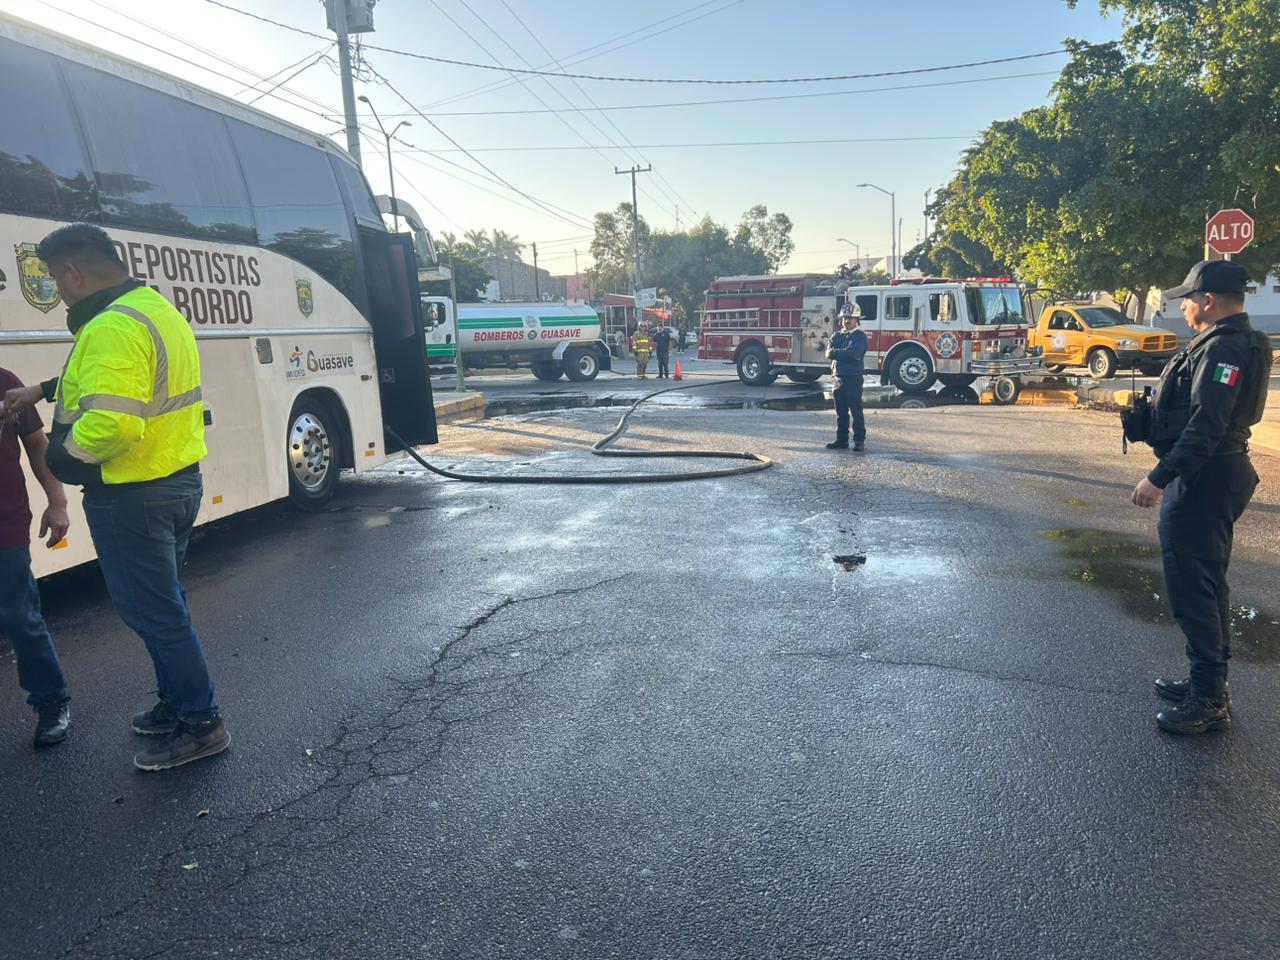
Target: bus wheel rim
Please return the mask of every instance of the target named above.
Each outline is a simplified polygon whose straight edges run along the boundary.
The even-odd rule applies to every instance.
[[[323,485],[331,467],[331,453],[330,440],[324,425],[314,414],[307,412],[297,417],[291,427],[289,449],[290,465],[295,479],[304,489],[314,490]]]

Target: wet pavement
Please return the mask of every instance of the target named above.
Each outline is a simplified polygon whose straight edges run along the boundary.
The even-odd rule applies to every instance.
[[[640,407],[620,447],[749,449],[775,458],[774,468],[745,478],[615,489],[454,484],[405,463],[345,483],[333,510],[312,517],[274,506],[202,531],[191,552],[187,588],[235,741],[225,756],[166,775],[134,774],[127,718],[152,689],[142,648],[113,617],[92,568],[46,582],[47,608],[76,697],[73,739],[55,750],[33,755],[9,657],[0,666],[10,706],[0,713],[0,782],[5,810],[0,958],[860,957],[878,958],[1271,958],[1280,939],[1279,665],[1275,585],[1280,556],[1280,459],[1257,457],[1262,486],[1238,530],[1231,577],[1240,635],[1232,681],[1236,723],[1229,733],[1185,741],[1156,732],[1151,678],[1183,671],[1180,637],[1163,612],[1153,513],[1128,506],[1128,491],[1152,464],[1149,453],[1121,454],[1115,414],[1050,406],[869,407],[867,453],[822,450],[833,423],[827,411],[764,405],[813,391],[775,384],[758,403],[732,385]],[[605,469],[586,450],[622,413],[607,403],[447,425],[430,459],[471,468],[576,472]]]

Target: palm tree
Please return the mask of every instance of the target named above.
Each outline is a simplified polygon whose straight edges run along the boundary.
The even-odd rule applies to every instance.
[[[456,245],[458,241],[456,234],[449,231],[441,231],[437,236],[437,246],[439,250],[449,254]]]
[[[489,236],[487,230],[481,229],[477,230],[469,230],[465,231],[463,236],[465,241],[473,246],[482,257],[486,257],[494,255],[494,245]]]
[[[519,241],[518,235],[509,234],[500,228],[494,228],[492,232],[492,252],[494,256],[522,261],[521,252],[522,245]]]

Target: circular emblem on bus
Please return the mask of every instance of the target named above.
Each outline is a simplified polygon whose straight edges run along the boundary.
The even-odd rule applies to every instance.
[[[940,335],[935,342],[935,350],[938,356],[944,358],[948,358],[954,355],[959,351],[960,345],[959,339],[954,333],[947,331]]]
[[[36,243],[28,243],[15,244],[16,263],[18,272],[19,286],[24,297],[30,305],[46,313],[50,312],[60,301],[60,295],[55,281],[38,255]]]

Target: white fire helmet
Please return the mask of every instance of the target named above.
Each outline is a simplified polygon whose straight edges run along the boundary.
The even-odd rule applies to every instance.
[[[862,316],[862,312],[860,306],[856,303],[846,303],[841,310],[841,319],[853,317],[861,320]]]

